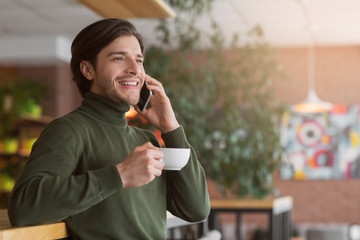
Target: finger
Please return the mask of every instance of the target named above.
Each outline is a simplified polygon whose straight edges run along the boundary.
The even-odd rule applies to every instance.
[[[146,73],[145,81],[149,83],[149,85],[151,85],[162,86],[161,82],[160,82],[154,78],[153,78],[147,74]]]
[[[146,165],[145,172],[144,171],[143,176],[151,177],[152,176],[160,176],[162,174],[162,170],[163,168],[160,161],[154,160],[150,162]]]
[[[143,116],[144,116],[147,110],[148,109],[144,109],[144,111],[141,111],[137,105],[135,105],[134,108],[136,112]],[[151,99],[150,100],[151,102]]]
[[[161,151],[159,150],[161,149],[157,149],[153,151],[153,158],[157,160],[159,160],[163,158],[164,157],[164,153]]]
[[[148,83],[147,89],[148,87],[148,89],[153,91],[153,95],[154,97],[161,96],[163,99],[164,97],[166,98],[167,96],[165,92],[165,90],[162,84],[162,83],[148,75],[146,75],[146,80]],[[154,100],[155,101],[153,97],[151,100],[150,98],[150,102],[151,104]]]
[[[155,85],[151,84],[153,85],[148,85],[148,89],[152,90],[155,94],[154,93],[155,98],[157,96],[156,92],[157,93],[162,96],[166,96],[165,91],[162,85],[163,84],[157,85]],[[151,102],[151,99],[150,100]]]
[[[158,168],[156,168],[154,167],[152,171],[152,175],[155,176],[161,176],[162,174],[162,169]]]
[[[144,153],[144,157],[150,160],[152,160],[150,159],[159,160],[163,158],[164,157],[164,153],[158,148],[154,146],[151,148],[147,148],[149,149],[144,150],[143,155]]]
[[[152,162],[152,166],[156,169],[162,170],[164,168],[164,164],[161,160],[160,162],[161,159],[157,159],[159,160],[155,160]]]
[[[133,106],[136,111],[139,112],[140,112],[140,110],[138,106],[136,105]]]

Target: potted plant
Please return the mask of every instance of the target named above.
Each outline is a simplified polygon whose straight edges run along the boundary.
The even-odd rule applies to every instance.
[[[41,84],[25,77],[17,77],[6,72],[0,70],[0,138],[3,142],[5,152],[14,153],[17,149],[18,124],[23,116],[39,117],[41,114],[41,107],[38,103],[42,95],[43,87]]]
[[[253,40],[239,45],[239,37],[235,34],[230,45],[226,47],[224,36],[216,23],[212,21],[212,32],[206,36],[196,25],[197,18],[202,14],[207,14],[211,7],[211,1],[197,1],[193,0],[179,1],[174,0],[172,3],[177,12],[178,17],[173,20],[161,20],[157,30],[162,47],[152,46],[146,51],[145,69],[148,73],[156,78],[161,80],[171,100],[179,122],[184,126],[189,141],[193,146],[206,171],[209,178],[216,182],[222,193],[229,192],[239,197],[251,196],[255,198],[263,198],[273,192],[272,177],[273,172],[279,167],[281,148],[279,140],[278,123],[279,116],[282,111],[282,106],[276,99],[273,93],[270,78],[280,74],[279,65],[275,58],[275,51],[265,41],[260,27],[254,27],[249,33]],[[204,39],[210,45],[202,49],[200,45]],[[171,31],[170,25],[175,27],[175,32]]]

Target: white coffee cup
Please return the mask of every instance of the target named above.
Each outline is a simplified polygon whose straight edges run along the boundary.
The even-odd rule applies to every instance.
[[[163,148],[159,149],[164,153],[164,158],[160,160],[164,162],[164,170],[173,170],[178,171],[182,169],[187,163],[189,159],[190,155],[190,149],[188,148]]]

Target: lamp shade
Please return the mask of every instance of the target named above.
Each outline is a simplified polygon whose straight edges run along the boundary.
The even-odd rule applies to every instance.
[[[137,113],[133,106],[131,106],[128,112],[125,113],[125,116],[127,119],[136,117],[137,115]]]
[[[327,112],[331,110],[333,106],[331,103],[324,101],[320,100],[316,93],[314,89],[310,88],[307,97],[303,102],[293,105],[293,111],[301,113],[312,113]]]

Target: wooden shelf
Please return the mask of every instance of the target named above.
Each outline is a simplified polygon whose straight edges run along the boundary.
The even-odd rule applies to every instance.
[[[259,199],[211,199],[210,203],[212,209],[274,209],[277,211],[281,211],[285,209],[286,211],[292,209],[293,204],[293,200],[292,197],[288,196],[272,199],[257,200]]]
[[[0,188],[0,194],[3,194],[10,195],[11,191],[5,190]]]
[[[105,18],[160,18],[175,17],[176,13],[162,0],[109,0],[105,1],[91,0],[79,0],[79,2],[86,6],[101,16]]]
[[[3,157],[8,158],[16,156],[22,158],[28,158],[29,156],[29,154],[24,151],[26,150],[22,151],[21,150],[15,153],[12,153],[0,152],[0,157]]]
[[[23,116],[20,123],[22,126],[35,125],[46,125],[50,123],[50,122],[54,120],[54,118],[52,117],[47,116],[43,116],[38,118],[34,118],[29,116]]]

